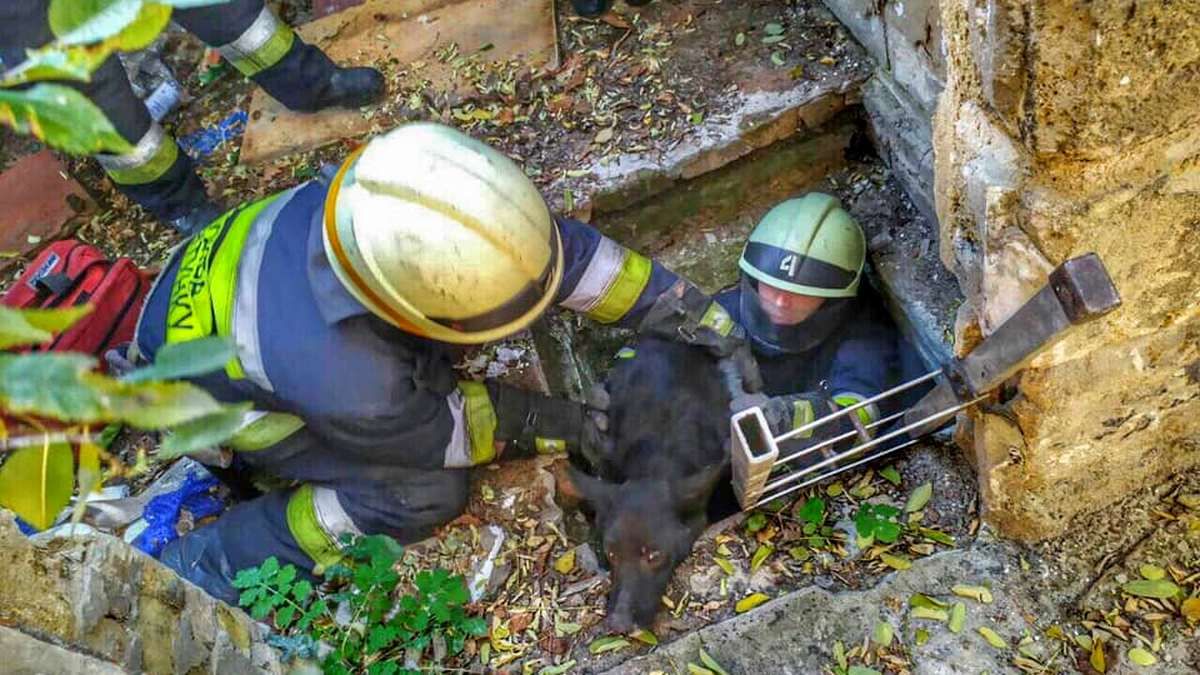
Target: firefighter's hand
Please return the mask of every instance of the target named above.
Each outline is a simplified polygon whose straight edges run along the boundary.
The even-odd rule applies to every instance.
[[[603,384],[596,384],[589,390],[584,407],[584,416],[580,441],[580,449],[583,456],[593,467],[601,466],[604,459],[612,455],[613,443],[610,435],[608,411],[611,403],[610,396]]]

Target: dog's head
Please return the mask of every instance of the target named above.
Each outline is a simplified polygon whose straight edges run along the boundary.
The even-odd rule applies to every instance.
[[[627,633],[638,627],[648,627],[653,621],[662,597],[675,569],[689,554],[693,544],[707,523],[705,509],[714,488],[726,469],[725,465],[716,465],[684,477],[629,481],[616,484],[573,470],[570,477],[578,491],[595,512],[597,526],[602,537],[603,551],[612,575],[612,586],[608,597],[606,626],[615,633]]]

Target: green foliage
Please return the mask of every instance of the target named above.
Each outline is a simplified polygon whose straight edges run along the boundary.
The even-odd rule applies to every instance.
[[[50,146],[71,154],[86,155],[100,152],[117,153],[127,152],[131,146],[118,133],[101,111],[78,91],[62,85],[42,83],[21,91],[0,90],[0,123],[7,124],[19,133],[32,134]]]
[[[68,443],[47,443],[41,447],[22,448],[10,454],[0,470],[0,504],[12,510],[36,528],[45,529],[51,525],[61,510],[68,504],[74,484],[72,451]]]
[[[767,518],[763,513],[755,512],[748,517],[746,521],[746,531],[752,534],[761,530],[767,525]]]
[[[325,673],[352,673],[393,674],[414,672],[400,666],[407,654],[426,655],[435,640],[444,641],[447,655],[461,654],[468,638],[486,635],[488,629],[484,619],[467,615],[469,596],[463,578],[442,569],[420,571],[412,582],[416,592],[396,597],[401,576],[394,570],[403,550],[394,540],[381,534],[345,541],[345,561],[326,570],[326,579],[341,586],[329,595],[315,591],[309,582],[296,579],[296,570],[291,564],[283,567],[272,557],[258,567],[239,571],[233,585],[242,591],[239,601],[259,621],[272,614],[275,627],[283,634],[329,645],[332,649],[322,664]],[[348,623],[333,621],[333,607],[344,606],[352,617]]]
[[[858,537],[863,540],[885,543],[895,542],[899,536],[901,529],[900,525],[896,522],[896,518],[900,513],[900,509],[884,504],[878,504],[864,503],[855,516],[854,521]]]
[[[75,307],[48,309],[17,309],[0,305],[0,350],[16,346],[39,344],[50,340],[54,333],[60,332],[91,311],[91,305],[83,305]]]
[[[163,346],[155,355],[155,360],[152,365],[131,371],[120,379],[126,382],[142,382],[156,380],[170,380],[191,377],[214,371],[225,366],[235,355],[235,349],[228,340],[218,337],[208,337],[180,343],[171,343]]]
[[[146,2],[142,0],[52,0],[49,7],[49,24],[59,46],[100,44],[110,50],[134,51],[148,46],[168,24],[172,7],[156,2]]]
[[[244,422],[244,416],[254,406],[250,403],[225,406],[216,412],[203,416],[173,427],[162,443],[158,451],[158,459],[168,459],[216,446],[229,439],[240,429]]]

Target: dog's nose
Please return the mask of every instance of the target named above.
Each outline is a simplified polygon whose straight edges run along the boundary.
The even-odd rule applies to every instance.
[[[636,626],[630,613],[626,612],[613,612],[606,617],[605,624],[606,629],[611,633],[616,634],[626,634],[635,630]]]

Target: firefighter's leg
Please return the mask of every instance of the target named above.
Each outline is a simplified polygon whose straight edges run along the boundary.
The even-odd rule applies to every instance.
[[[204,220],[192,214],[207,212],[214,218],[219,213],[211,205],[202,182],[196,174],[191,160],[181,149],[173,137],[151,118],[144,104],[133,92],[124,70],[116,56],[111,56],[93,75],[91,82],[78,84],[80,90],[103,111],[120,135],[134,147],[124,154],[102,154],[95,157],[119,189],[160,219],[169,222],[186,231],[208,222],[191,222],[187,219]]]
[[[289,109],[309,112],[331,107],[358,107],[378,100],[384,94],[384,79],[374,68],[339,68],[319,48],[305,43],[260,0],[233,0],[223,4],[176,10],[173,16],[178,23],[208,44],[218,49],[241,73],[250,78]]]
[[[330,453],[321,439],[303,428],[293,431],[282,440],[257,450],[245,445],[238,457],[249,465],[287,479],[308,481],[299,487],[273,492],[233,507],[213,523],[189,533],[164,548],[160,560],[222,601],[236,602],[237,592],[231,584],[238,570],[257,566],[272,555],[282,564],[292,564],[308,576],[341,559],[339,545],[342,535],[386,534],[405,544],[427,538],[436,527],[460,515],[467,502],[468,478],[467,470],[423,470],[389,466],[366,466],[347,463]]]

